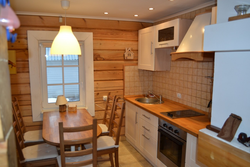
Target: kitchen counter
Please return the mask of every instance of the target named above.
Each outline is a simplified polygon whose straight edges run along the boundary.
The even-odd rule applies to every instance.
[[[196,137],[198,137],[199,130],[204,128],[208,125],[210,125],[210,122],[206,112],[187,106],[170,100],[163,98],[164,103],[162,104],[146,104],[138,102],[135,99],[139,97],[144,97],[142,96],[131,95],[129,96],[124,96],[124,99],[129,102],[145,110],[161,119],[162,119],[185,131],[190,134],[191,134]],[[179,110],[187,110],[185,109],[190,109],[206,114],[205,116],[198,116],[194,117],[182,118],[172,119],[166,116],[161,114],[161,112],[169,112]]]

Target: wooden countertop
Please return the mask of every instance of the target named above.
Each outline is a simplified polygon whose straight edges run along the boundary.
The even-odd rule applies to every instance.
[[[139,97],[144,97],[142,96],[124,96],[125,100],[132,103],[141,108],[158,117],[159,118],[164,120],[168,122],[194,136],[198,137],[199,130],[204,128],[208,125],[210,125],[210,122],[206,112],[187,106],[170,100],[163,98],[164,103],[162,104],[144,104],[136,101],[135,99]],[[186,109],[190,109],[206,114],[205,116],[198,116],[194,117],[182,118],[172,119],[168,117],[161,114],[161,112],[169,112],[179,110],[184,110]]]

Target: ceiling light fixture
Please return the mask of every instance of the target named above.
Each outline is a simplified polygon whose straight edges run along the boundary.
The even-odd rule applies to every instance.
[[[155,9],[153,8],[149,8],[150,11],[151,9],[151,11]]]
[[[53,41],[52,44],[50,52],[51,55],[81,55],[81,51],[80,46],[78,41],[74,35],[72,31],[72,30],[71,26],[66,26],[66,11],[69,7],[70,3],[68,0],[62,0],[61,3],[62,8],[65,10],[65,24],[64,26],[60,26],[60,28],[59,32]]]
[[[138,15],[136,14],[133,16],[138,17]]]
[[[104,12],[104,14],[108,14],[108,12]]]

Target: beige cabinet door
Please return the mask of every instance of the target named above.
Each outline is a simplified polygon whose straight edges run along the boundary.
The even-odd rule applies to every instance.
[[[154,70],[154,50],[155,52],[154,45],[154,31],[155,27],[153,25],[152,27],[144,28],[146,29],[139,30],[139,42],[138,51],[138,69],[150,70]]]
[[[126,115],[125,120],[126,118],[125,127],[125,135],[126,137],[130,142],[132,144],[135,146],[137,145],[139,141],[138,130],[139,116],[138,112],[139,112],[137,107],[134,105],[128,102],[126,102]]]

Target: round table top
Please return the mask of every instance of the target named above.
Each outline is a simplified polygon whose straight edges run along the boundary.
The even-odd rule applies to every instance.
[[[79,109],[75,112],[67,112],[69,111],[63,112],[56,111],[48,112],[44,112],[43,115],[43,133],[42,131],[43,138],[46,142],[52,145],[58,146],[60,145],[59,136],[59,127],[58,123],[63,121],[63,126],[66,127],[75,127],[91,125],[93,123],[93,119],[86,109]],[[69,133],[64,133],[64,139],[67,140],[77,140],[85,138],[92,137],[92,130],[88,130],[90,131],[77,132]],[[102,132],[101,128],[97,125],[97,136],[99,136]]]

